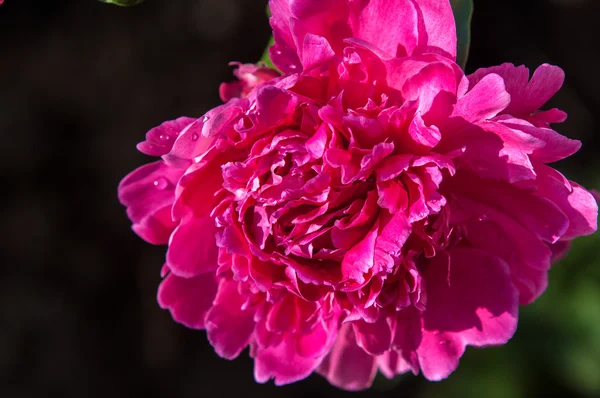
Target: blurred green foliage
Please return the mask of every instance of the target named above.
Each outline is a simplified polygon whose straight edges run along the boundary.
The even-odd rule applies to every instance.
[[[473,0],[450,0],[454,15],[456,27],[457,39],[457,58],[456,62],[461,66],[463,70],[465,69],[469,53],[471,37],[471,25],[473,14]]]

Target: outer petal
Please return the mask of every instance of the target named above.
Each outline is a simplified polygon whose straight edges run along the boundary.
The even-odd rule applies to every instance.
[[[395,325],[395,334],[393,342],[393,349],[378,357],[378,363],[380,371],[388,378],[394,378],[396,375],[404,373],[410,370],[416,375],[419,371],[419,359],[416,351],[420,344],[422,336],[421,325],[421,319],[422,313],[417,310],[413,307],[410,307],[396,314]]]
[[[393,56],[399,57],[427,53],[437,53],[454,60],[456,56],[456,29],[452,10],[449,1],[441,0],[359,0],[351,2],[350,24],[352,28],[353,37],[366,41]],[[381,34],[381,26],[386,26],[387,34]]]
[[[523,66],[516,67],[512,64],[506,63],[499,66],[477,70],[476,72],[469,76],[469,80],[472,86],[486,76],[493,73],[502,77],[506,85],[506,89],[511,96],[511,104],[506,108],[505,113],[511,114],[515,116],[520,116],[529,115],[535,112],[549,100],[560,88],[564,81],[564,72],[558,67],[547,64],[541,65],[534,73],[529,83],[529,70]]]
[[[456,27],[453,12],[449,1],[445,0],[411,0],[416,6],[418,15],[419,37],[419,45],[415,53],[438,53],[448,57],[454,61],[456,58],[457,43],[456,40]]]
[[[463,197],[456,197],[456,204],[452,204],[453,213],[455,218],[459,211],[466,211],[465,220],[463,224],[468,241],[475,247],[502,258],[509,265],[512,281],[519,290],[520,304],[525,305],[530,303],[540,296],[546,288],[548,283],[547,274],[551,264],[552,253],[547,244],[543,242],[534,234],[506,215],[491,208]],[[480,219],[482,214],[486,216],[484,220]]]
[[[301,71],[300,60],[308,59],[305,54],[304,41],[307,34],[319,36],[328,42],[333,50],[340,56],[345,45],[344,39],[356,39],[392,56],[407,56],[428,53],[436,53],[454,60],[456,55],[456,30],[452,11],[449,1],[424,0],[270,0],[272,16],[270,21],[274,31],[275,44],[270,51],[274,64],[285,73],[296,73]],[[389,31],[384,35],[380,34],[380,30],[383,25]]]
[[[179,276],[188,278],[216,270],[218,250],[215,239],[216,228],[214,219],[208,215],[198,218],[188,214],[180,223],[171,237],[167,254],[167,264],[173,273]]]
[[[407,0],[385,0],[381,1],[356,1],[351,3],[352,14],[350,21],[354,37],[365,41],[392,56],[405,56],[411,54],[419,43],[418,14],[414,2]],[[382,26],[386,26],[386,34],[381,34]]]
[[[299,72],[301,68],[300,60],[297,54],[297,50],[290,29],[290,20],[291,16],[290,7],[290,0],[269,0],[269,6],[272,16],[270,19],[270,24],[273,30],[275,43],[269,50],[272,61],[280,70],[287,74]]]
[[[185,170],[170,167],[162,161],[158,161],[140,167],[125,177],[119,184],[118,193],[120,202],[127,207],[127,214],[134,224],[133,229],[143,238],[152,244],[165,244],[176,225],[170,218],[170,208],[175,198],[175,186]]]
[[[169,205],[161,208],[139,222],[132,225],[133,230],[143,239],[148,242],[155,245],[162,245],[167,244],[172,233],[178,224],[178,222],[174,221],[171,216],[171,206]]]
[[[547,127],[538,127],[520,119],[514,119],[507,115],[503,115],[495,119],[503,126],[510,129],[515,133],[527,138],[543,144],[537,147],[531,148],[531,158],[544,163],[552,163],[566,158],[577,152],[581,146],[581,142],[577,140],[573,140],[566,137]]]
[[[222,279],[219,285],[218,291],[213,306],[206,315],[206,327],[208,339],[215,349],[218,355],[226,359],[235,359],[240,353],[249,343],[255,327],[254,316],[254,312],[249,309],[242,309],[245,300],[238,292],[238,283],[234,281]]]
[[[196,329],[205,329],[205,317],[207,312],[211,307],[217,291],[217,283],[213,274],[206,274],[193,278],[188,279],[179,277],[171,273],[164,279],[159,288],[158,293],[158,302],[161,308],[165,309],[169,309],[174,320],[188,327]]]
[[[152,156],[161,156],[169,152],[181,131],[197,119],[186,117],[180,117],[180,118],[162,123],[162,124],[148,131],[146,135],[146,140],[137,145],[138,150],[143,153]]]
[[[353,328],[350,324],[344,324],[340,329],[337,339],[330,352],[318,369],[317,372],[327,378],[330,383],[335,386],[346,390],[353,391],[362,390],[370,387],[373,381],[377,371],[376,360],[374,356],[368,354],[361,348],[357,345]]]
[[[569,240],[579,236],[589,235],[597,231],[598,213],[598,206],[592,194],[576,183],[568,180],[561,174],[557,171],[545,165],[540,165],[535,168],[538,176],[534,183],[537,189],[535,194],[549,199],[556,204],[569,219],[569,227],[561,239]]]
[[[327,321],[323,320],[317,323],[312,329],[301,334],[286,333],[282,341],[278,345],[263,347],[257,344],[253,354],[255,361],[255,379],[262,384],[273,377],[276,385],[284,385],[301,380],[309,376],[321,363],[324,357],[329,351],[337,336],[337,315]]]
[[[495,181],[487,179],[479,179],[475,176],[459,172],[451,179],[446,180],[448,189],[466,196],[476,201],[487,205],[509,216],[535,234],[539,238],[547,242],[555,243],[567,231],[569,224],[567,216],[553,203],[547,199],[534,195],[530,192],[501,181]]]
[[[451,267],[449,277],[447,268],[432,260],[424,274],[427,285],[428,302],[427,309],[423,314],[423,329],[422,340],[417,351],[421,369],[425,377],[430,380],[440,380],[445,378],[457,367],[459,359],[464,352],[466,345],[481,346],[503,344],[509,340],[517,328],[518,294],[511,282],[506,264],[498,258],[478,250],[466,248],[456,248],[451,251]]]
[[[354,328],[356,343],[368,353],[372,355],[381,355],[390,348],[392,337],[392,332],[388,323],[385,317],[381,317],[374,323],[370,323],[360,320],[352,323]]]

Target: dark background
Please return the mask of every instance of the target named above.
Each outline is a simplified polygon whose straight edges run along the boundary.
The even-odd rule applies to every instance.
[[[0,282],[0,397],[188,397],[245,395],[270,397],[345,396],[318,376],[285,388],[255,384],[247,351],[233,362],[219,359],[207,342],[204,332],[188,330],[172,321],[168,312],[160,310],[155,299],[165,248],[151,246],[135,236],[115,194],[118,182],[125,174],[149,160],[134,149],[150,127],[182,115],[198,116],[219,103],[218,84],[232,78],[229,61],[253,62],[259,58],[270,34],[262,0],[150,0],[138,7],[125,9],[89,0],[6,0],[0,8],[0,231],[2,262]],[[459,368],[446,382],[428,383],[422,377],[404,376],[393,382],[377,379],[374,389],[357,396],[382,395],[409,397],[599,397],[600,391],[600,263],[597,236],[579,240],[569,258],[553,269],[549,291],[536,303],[522,310],[521,324],[515,338],[505,347],[480,350],[469,348]],[[567,83],[551,104],[569,112],[569,120],[556,128],[564,134],[583,141],[583,150],[557,167],[590,188],[599,188],[598,126],[600,110],[599,33],[600,2],[596,0],[475,0],[472,47],[467,72],[508,61],[534,68],[545,61],[562,66],[567,74]]]

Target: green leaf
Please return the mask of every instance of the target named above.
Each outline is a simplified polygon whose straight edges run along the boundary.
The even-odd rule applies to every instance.
[[[134,6],[142,3],[145,0],[98,0],[101,2],[109,4],[113,4],[119,6],[125,7]]]
[[[464,70],[468,59],[471,36],[471,31],[470,27],[473,13],[473,0],[450,0],[454,15],[456,25],[457,41],[457,62]]]

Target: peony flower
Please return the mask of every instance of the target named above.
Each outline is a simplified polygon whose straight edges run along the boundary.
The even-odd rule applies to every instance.
[[[178,118],[150,130],[138,150],[162,158],[129,174],[121,183],[118,192],[138,235],[152,244],[169,244],[157,301],[175,320],[191,328],[204,329],[218,356],[232,360],[249,346],[257,382],[272,380],[278,385],[296,382],[316,371],[336,386],[349,390],[369,388],[377,371],[390,378],[410,370],[432,380],[445,379],[456,367],[467,346],[504,345],[516,331],[519,305],[530,304],[545,290],[550,263],[564,252],[573,238],[593,233],[597,227],[597,204],[590,193],[547,165],[576,153],[581,143],[560,135],[549,126],[565,120],[565,112],[539,109],[560,89],[565,75],[559,67],[543,64],[530,77],[527,68],[506,64],[465,75],[455,62],[456,38],[452,11],[447,0],[270,0],[275,44],[271,49],[272,62],[285,74],[246,65],[237,70],[241,83],[223,86],[221,94],[229,101],[198,118]]]

